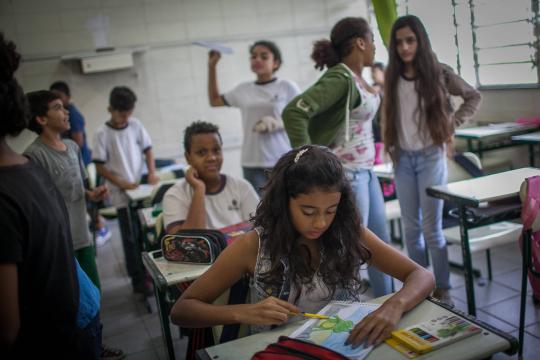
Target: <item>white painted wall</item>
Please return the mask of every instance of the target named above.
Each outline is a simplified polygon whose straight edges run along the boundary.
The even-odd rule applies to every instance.
[[[109,90],[116,85],[130,86],[139,97],[134,115],[141,119],[153,139],[155,152],[158,157],[180,157],[183,152],[181,142],[183,129],[193,121],[200,119],[211,121],[220,126],[226,150],[224,172],[241,176],[239,146],[242,134],[239,110],[208,106],[206,91],[207,71],[207,50],[188,44],[194,40],[218,40],[234,49],[234,54],[223,56],[218,69],[218,77],[221,91],[226,91],[242,81],[255,80],[249,68],[248,46],[256,40],[263,38],[276,41],[282,50],[284,63],[277,75],[296,81],[303,90],[321,75],[314,68],[310,56],[313,40],[329,36],[330,27],[343,16],[367,16],[367,0],[146,0],[0,0],[0,29],[10,39],[15,41],[25,60],[17,76],[26,92],[46,88],[55,80],[65,80],[71,85],[73,101],[86,118],[88,135],[91,140],[96,128],[108,119],[107,107]],[[58,57],[68,54],[91,51],[95,48],[92,34],[86,27],[87,20],[98,16],[108,17],[107,45],[117,47],[146,46],[149,50],[135,57],[135,66],[131,69],[111,72],[83,75],[77,62],[61,62]],[[26,133],[12,143],[19,150],[31,141],[33,134]]]

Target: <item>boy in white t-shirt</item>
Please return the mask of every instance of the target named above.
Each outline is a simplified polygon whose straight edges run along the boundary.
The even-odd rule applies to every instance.
[[[222,140],[217,126],[207,122],[197,121],[185,129],[184,141],[185,155],[187,161],[190,166],[184,179],[170,188],[164,196],[163,205],[164,221],[167,233],[173,233],[182,229],[217,229],[248,220],[255,211],[259,201],[259,197],[250,183],[245,180],[225,175],[220,172],[223,161],[222,148]]]
[[[109,111],[111,118],[97,130],[93,140],[93,161],[96,165],[96,170],[106,181],[109,190],[112,205],[116,206],[122,239],[127,270],[132,282],[134,292],[148,294],[152,292],[151,286],[145,284],[145,272],[139,255],[134,236],[136,230],[131,225],[128,209],[129,201],[125,190],[137,188],[146,165],[148,172],[148,182],[153,185],[159,181],[156,172],[150,137],[141,122],[137,119],[131,116],[135,107],[136,97],[135,93],[127,87],[120,86],[112,89],[109,100]]]

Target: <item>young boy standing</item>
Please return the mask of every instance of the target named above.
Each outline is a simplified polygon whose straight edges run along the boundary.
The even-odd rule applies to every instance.
[[[240,179],[225,175],[220,172],[223,161],[222,148],[222,142],[218,127],[210,123],[199,121],[193,123],[185,129],[184,141],[185,157],[190,166],[186,173],[185,178],[170,188],[164,196],[163,205],[164,221],[167,233],[173,233],[182,229],[217,229],[249,220],[254,213],[259,202],[259,198],[252,185],[244,179]]]
[[[78,145],[70,139],[62,139],[61,135],[71,127],[68,121],[69,114],[59,97],[50,91],[43,90],[32,92],[27,95],[30,107],[31,116],[28,128],[39,135],[30,146],[26,149],[24,154],[40,165],[51,177],[62,195],[67,207],[69,215],[69,223],[76,257],[82,268],[99,289],[100,283],[95,260],[95,251],[88,228],[86,208],[86,198],[92,201],[99,201],[106,196],[107,188],[103,185],[90,191],[84,189],[84,181],[87,175]]]
[[[145,167],[145,162],[148,170],[148,180],[149,184],[155,184],[159,181],[155,169],[154,157],[151,146],[151,140],[146,130],[140,121],[132,116],[137,98],[134,92],[127,87],[120,86],[112,89],[110,94],[108,110],[111,116],[109,120],[98,129],[94,136],[93,143],[93,161],[96,165],[96,170],[106,181],[109,190],[112,205],[116,206],[122,239],[127,270],[132,282],[133,290],[138,293],[149,294],[152,290],[145,285],[145,274],[136,245],[134,230],[129,217],[129,199],[126,194],[126,190],[137,188]]]
[[[85,167],[87,167],[91,161],[91,151],[88,146],[85,128],[85,119],[78,109],[71,100],[71,90],[67,83],[63,81],[57,81],[50,85],[49,90],[59,97],[61,100],[65,109],[69,111],[69,117],[70,129],[62,135],[76,142],[80,148],[83,162]],[[101,216],[91,220],[96,228],[96,245],[99,247],[105,244],[111,237],[111,233],[105,224],[104,220]]]
[[[104,185],[91,190],[85,190],[84,185],[87,175],[79,147],[74,141],[60,137],[71,127],[68,120],[69,112],[63,107],[63,103],[59,96],[50,91],[43,90],[32,92],[27,95],[31,115],[28,127],[39,135],[27,149],[24,154],[38,164],[49,174],[64,200],[69,216],[69,223],[75,256],[85,274],[78,273],[79,278],[80,304],[77,319],[77,324],[80,329],[86,329],[86,335],[89,339],[95,337],[95,343],[91,350],[93,358],[112,359],[122,359],[125,355],[122,350],[109,347],[101,344],[101,325],[99,321],[99,296],[100,282],[95,259],[95,250],[88,228],[86,213],[86,199],[93,201],[101,201],[107,194],[107,189]],[[96,288],[87,283],[86,274]]]

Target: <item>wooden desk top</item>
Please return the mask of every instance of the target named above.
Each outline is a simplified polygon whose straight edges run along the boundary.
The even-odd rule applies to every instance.
[[[393,179],[394,177],[394,173],[393,164],[390,162],[386,163],[380,164],[374,166],[373,169],[374,172],[377,177],[387,179]]]
[[[460,129],[455,129],[455,136],[459,138],[472,139],[484,140],[490,137],[505,136],[510,136],[531,130],[538,127],[534,125],[526,125],[514,123],[499,123],[497,124],[493,124],[475,127],[466,128]]]
[[[521,184],[526,178],[540,174],[540,169],[528,167],[475,178],[455,182],[440,186],[431,187],[426,190],[429,195],[469,206],[478,207],[481,202],[499,200],[517,196],[519,192]]]
[[[479,359],[486,358],[497,352],[511,350],[515,353],[517,345],[517,341],[514,337],[504,338],[508,335],[486,325],[478,324],[486,329],[483,332],[419,357],[416,359]],[[280,335],[289,335],[302,324],[303,321],[282,326],[264,333],[257,334],[201,350],[197,354],[202,359],[225,360],[233,360],[250,359],[255,352],[264,349],[267,345],[276,341]],[[434,302],[425,300],[415,308],[403,316],[398,325],[399,328],[410,326],[446,314],[453,314],[453,312]],[[388,345],[383,343],[372,351],[366,359],[390,359],[402,360],[406,358]],[[386,297],[371,300],[375,303],[382,303]]]
[[[519,142],[536,143],[540,143],[540,131],[526,134],[512,136],[512,140],[515,141]]]
[[[157,251],[143,252],[143,261],[151,276],[162,286],[169,286],[184,282],[195,280],[203,274],[211,265],[184,264],[180,263],[170,262],[163,258],[161,250],[155,250]]]
[[[172,180],[168,180],[160,182],[156,185],[146,184],[141,184],[135,189],[130,190],[126,190],[126,193],[129,199],[134,202],[141,201],[148,199],[152,194],[154,190],[159,188],[161,185],[175,183],[182,179],[174,179]]]

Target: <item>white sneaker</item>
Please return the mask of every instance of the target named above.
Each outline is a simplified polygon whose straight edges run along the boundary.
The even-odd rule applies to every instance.
[[[108,229],[107,227],[103,227],[103,228],[98,230],[96,234],[96,245],[97,247],[101,247],[105,245],[111,238],[112,237],[111,233]]]

